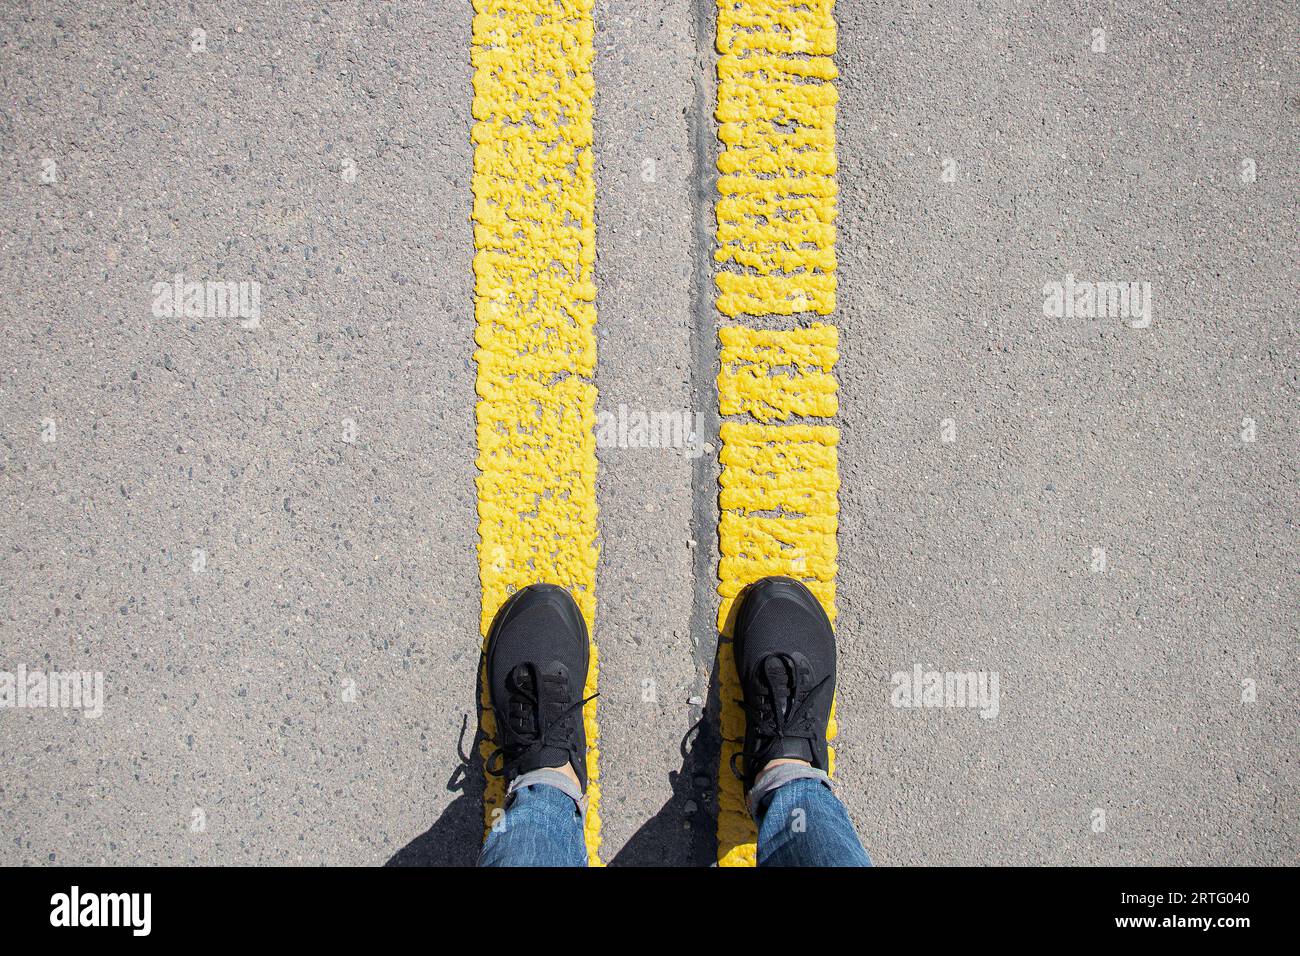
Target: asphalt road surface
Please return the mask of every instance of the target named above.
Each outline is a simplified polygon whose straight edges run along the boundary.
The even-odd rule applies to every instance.
[[[0,672],[78,670],[103,674],[102,714],[0,708],[0,863],[472,863],[481,837],[480,773],[470,761],[478,652],[472,279],[469,2],[8,5],[0,14],[0,279]],[[877,864],[1295,864],[1298,848],[1296,213],[1297,110],[1294,3],[838,2],[838,327],[840,332],[839,789]],[[601,0],[595,5],[599,405],[699,414],[705,449],[601,448],[598,626],[605,861],[616,863],[708,863],[715,767],[692,731],[709,692],[716,582],[716,322],[710,295],[714,138],[713,7],[709,0]],[[175,277],[259,282],[258,322],[159,315],[156,298]],[[1047,314],[1053,283],[1130,282],[1149,290],[1149,312],[1096,318]],[[998,684],[997,708],[899,706],[916,673],[978,672]]]

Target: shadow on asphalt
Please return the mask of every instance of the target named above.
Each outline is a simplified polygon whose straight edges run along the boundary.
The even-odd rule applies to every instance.
[[[636,832],[609,862],[608,866],[712,866],[717,860],[717,779],[720,744],[718,660],[715,654],[703,716],[687,732],[680,744],[681,769],[668,773],[672,794],[659,811]]]
[[[476,730],[468,755],[463,746],[469,718],[465,714],[457,749],[461,762],[447,782],[446,791],[459,794],[428,830],[414,839],[388,860],[385,866],[400,867],[437,866],[441,867],[472,866],[476,864],[483,837],[483,798],[485,779]]]

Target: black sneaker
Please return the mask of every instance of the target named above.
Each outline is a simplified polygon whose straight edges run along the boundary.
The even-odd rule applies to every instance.
[[[533,584],[521,590],[507,600],[498,613],[489,633],[486,655],[486,680],[496,721],[498,749],[486,761],[487,772],[512,779],[531,770],[572,765],[585,792],[587,781],[586,746],[582,695],[588,670],[589,650],[586,625],[578,606],[565,588],[549,584]]]
[[[755,779],[767,763],[777,758],[793,758],[808,761],[813,767],[828,770],[827,729],[835,686],[836,652],[834,634],[825,610],[807,587],[788,577],[768,577],[750,586],[742,597],[734,628],[735,663],[745,699],[741,702],[747,716],[743,751],[732,755],[732,769],[743,781],[746,795],[752,789]],[[735,768],[737,759],[742,760],[742,769]]]

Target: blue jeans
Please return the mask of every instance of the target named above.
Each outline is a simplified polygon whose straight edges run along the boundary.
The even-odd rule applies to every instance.
[[[850,867],[871,865],[844,807],[834,795],[825,774],[810,768],[789,765],[775,768],[759,780],[751,796],[751,810],[758,825],[757,862],[759,866]],[[507,809],[490,830],[479,860],[479,866],[537,866],[580,867],[588,865],[583,829],[584,805],[575,785],[555,772],[538,771],[519,777],[511,786]]]

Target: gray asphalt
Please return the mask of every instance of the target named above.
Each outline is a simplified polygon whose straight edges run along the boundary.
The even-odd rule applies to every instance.
[[[479,840],[478,771],[459,769],[472,738],[478,639],[471,290],[469,4],[195,4],[183,12],[58,2],[0,12],[0,280],[0,585],[0,668],[103,671],[104,715],[94,720],[52,710],[0,710],[0,863],[470,863]],[[1281,1],[1223,7],[955,2],[942,6],[839,0],[839,326],[841,335],[840,792],[876,863],[1296,863],[1297,853],[1296,326],[1296,9]],[[708,0],[605,0],[596,4],[600,407],[702,413],[713,444],[714,320],[709,301],[712,7]],[[709,732],[688,736],[710,694],[716,457],[670,449],[600,449],[601,562],[598,575],[605,859],[620,863],[705,862],[710,829]],[[262,282],[261,324],[154,316],[152,286],[175,275]],[[1152,284],[1151,324],[1044,316],[1044,286],[1065,277]],[[997,673],[1000,712],[891,707],[891,676],[915,668]]]

